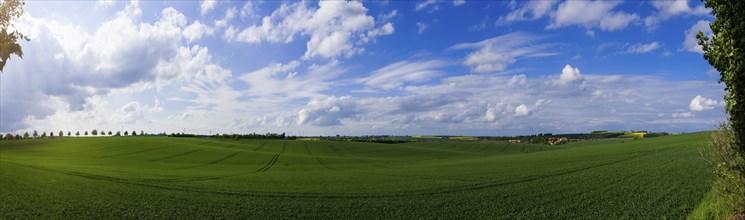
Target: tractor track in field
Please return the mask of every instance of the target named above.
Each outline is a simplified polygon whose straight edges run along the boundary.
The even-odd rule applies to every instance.
[[[195,165],[178,168],[176,169],[188,169],[192,168],[201,167],[212,165],[229,159],[236,156],[244,151],[236,151],[221,158],[202,164]]]
[[[275,154],[269,162],[262,167],[257,170],[256,172],[264,172],[268,171],[271,167],[273,167],[276,162],[282,153],[283,155],[285,151],[287,146],[287,141],[283,142],[283,146],[280,152]]]
[[[266,141],[264,142],[262,142],[259,146],[252,150],[253,151],[257,151],[264,147],[266,143]]]
[[[304,144],[304,146],[308,154],[314,157],[319,163],[320,164],[326,168],[331,170],[335,170],[333,168],[329,167],[327,163],[320,158],[312,154],[312,153],[309,148],[307,142],[303,142]]]
[[[643,157],[657,154],[662,151],[656,151],[644,154],[642,153],[637,153],[627,158],[612,160],[574,168],[562,171],[544,175],[529,176],[513,180],[505,181],[490,181],[446,187],[396,192],[385,194],[335,194],[315,193],[293,192],[273,192],[251,191],[224,191],[185,186],[166,185],[154,183],[159,181],[156,179],[141,181],[72,171],[49,168],[45,167],[21,164],[8,161],[8,162],[16,165],[33,169],[97,180],[125,184],[155,188],[160,189],[217,195],[274,198],[309,198],[332,199],[356,199],[379,198],[395,198],[417,196],[430,196],[445,195],[453,193],[462,193],[479,190],[523,183],[549,178],[562,176],[612,165]],[[198,180],[209,179],[209,177],[203,177]]]
[[[64,154],[73,154],[86,153],[102,151],[105,151],[110,149],[121,148],[126,147],[124,146],[120,146],[116,145],[118,146],[111,146],[99,148],[86,150],[73,152],[68,152]]]
[[[494,143],[490,143],[488,144],[482,148],[476,151],[477,152],[482,152],[491,147]]]
[[[476,145],[479,142],[475,142],[471,143],[470,145],[468,145],[465,147],[458,150],[459,151],[467,152],[468,149]]]
[[[205,148],[201,148],[197,149],[181,153],[168,156],[160,158],[149,160],[151,162],[155,162],[170,159],[178,157],[184,156],[200,151],[207,149]]]
[[[353,159],[354,160],[360,163],[367,164],[372,166],[381,167],[388,167],[383,165],[377,164],[360,159],[355,157],[347,156],[340,154],[336,148],[329,144],[325,142],[323,142],[326,146],[330,148],[333,153],[340,157]]]
[[[506,151],[507,147],[508,149],[510,145],[509,143],[507,144],[505,144],[505,145],[502,149],[497,152],[497,154],[501,154],[502,152]]]
[[[113,157],[117,157],[131,155],[141,153],[158,150],[166,148],[175,147],[172,145],[166,145],[168,146],[164,146],[152,148],[130,152],[123,153],[119,154],[110,155],[102,156],[105,158]]]

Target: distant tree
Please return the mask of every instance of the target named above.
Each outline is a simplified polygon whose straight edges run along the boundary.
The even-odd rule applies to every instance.
[[[63,135],[63,131],[60,130],[58,134],[59,137],[62,137]]]
[[[132,136],[137,136],[137,135],[136,131],[132,131]]]
[[[23,139],[28,139],[29,137],[29,136],[28,132],[25,132],[23,136]]]
[[[8,140],[13,140],[13,135],[11,133],[7,133],[5,136],[5,139]]]
[[[114,136],[121,136],[120,130],[119,132],[118,130]]]
[[[94,128],[91,132],[92,135],[94,136],[98,135],[98,131],[95,129]]]
[[[76,131],[75,135],[78,136],[80,135],[80,132],[78,131]]]
[[[128,134],[128,131],[124,131],[124,136],[128,136],[129,132]]]
[[[50,137],[54,137],[54,132],[50,132],[49,135]]]
[[[34,138],[38,137],[38,133],[35,129],[33,132],[33,136]]]
[[[109,130],[108,135],[112,135],[112,132],[110,131]]]
[[[85,131],[84,134],[84,136],[88,136],[88,131]]]
[[[100,134],[102,136],[106,135],[106,132],[105,131],[101,131]]]
[[[46,131],[45,133],[44,131],[43,134],[42,133],[41,138],[45,138],[47,135]]]
[[[140,135],[145,135],[144,131],[142,130],[141,129]]]
[[[71,132],[69,131],[68,130],[67,136],[71,136]]]
[[[20,140],[22,137],[18,134],[17,133],[14,137],[15,140]]]

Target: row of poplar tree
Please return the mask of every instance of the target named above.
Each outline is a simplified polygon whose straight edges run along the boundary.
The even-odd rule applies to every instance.
[[[59,131],[55,137],[55,132],[44,132],[40,135],[35,129],[31,135],[26,131],[23,135],[19,134],[15,134],[8,133],[0,139],[1,140],[18,140],[34,138],[46,138],[61,137],[65,137],[65,134],[63,131]],[[135,131],[129,132],[124,130],[123,134],[119,131],[114,132],[110,131],[99,131],[95,129],[89,132],[85,130],[82,134],[84,136],[131,136],[146,135],[143,130],[138,133]],[[74,136],[73,135],[72,131],[67,131],[66,136],[70,137]],[[74,134],[77,138],[81,135],[81,131],[76,131]]]

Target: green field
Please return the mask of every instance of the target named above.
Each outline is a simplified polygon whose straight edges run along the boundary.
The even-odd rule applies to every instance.
[[[694,133],[639,140],[621,139],[575,142],[560,146],[464,141],[415,142],[402,144],[386,144],[330,141],[228,140],[189,138],[135,137],[65,138],[0,142],[0,219],[29,218],[55,219],[59,218],[76,219],[81,217],[101,219],[118,218],[392,218],[473,218],[588,219],[623,218],[640,219],[663,218],[685,218],[701,201],[709,189],[713,176],[697,150],[705,144],[709,133]]]

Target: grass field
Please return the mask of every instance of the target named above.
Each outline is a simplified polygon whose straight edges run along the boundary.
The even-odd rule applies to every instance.
[[[649,219],[654,218],[685,218],[705,196],[713,177],[696,150],[706,143],[708,133],[694,133],[632,141],[628,139],[576,142],[559,146],[502,143],[498,142],[416,142],[401,144],[385,144],[350,142],[259,140],[226,140],[187,138],[143,137],[66,138],[0,142],[0,219],[17,218],[78,218],[82,216],[99,219],[144,217],[149,218],[478,218],[584,219],[615,218]]]

